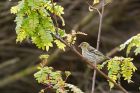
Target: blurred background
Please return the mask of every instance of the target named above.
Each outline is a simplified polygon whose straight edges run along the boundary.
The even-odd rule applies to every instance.
[[[38,56],[43,53],[50,53],[51,57],[48,65],[53,67],[57,70],[63,71],[67,70],[72,72],[72,75],[68,78],[67,82],[74,84],[87,93],[90,93],[91,87],[91,82],[93,71],[88,69],[88,67],[72,52],[68,49],[64,52],[56,49],[52,49],[48,52],[37,49],[35,45],[31,44],[31,43],[28,39],[22,43],[16,43],[16,37],[15,28],[16,24],[14,22],[15,16],[10,13],[11,6],[16,5],[18,0],[11,0],[13,1],[5,0],[0,0],[0,93],[38,93],[43,86],[38,84],[34,78],[33,74],[36,70],[36,66],[40,61]],[[100,51],[106,54],[113,56],[125,56],[125,51],[119,52],[117,47],[131,37],[139,33],[140,33],[140,0],[113,0],[112,3],[106,5],[104,15],[102,29],[101,42],[100,47]],[[81,42],[85,41],[89,43],[96,48],[96,43],[98,31],[99,17],[97,11],[89,12],[88,7],[88,0],[54,0],[62,5],[65,9],[65,13],[63,16],[67,25],[64,28],[68,34],[74,29],[78,31],[81,31],[88,34],[87,36],[77,36],[77,40],[75,45],[78,46]],[[132,79],[134,83],[129,84],[125,81],[122,80],[121,83],[124,88],[132,93],[140,93],[139,89],[140,85],[140,69],[139,71],[140,65],[140,55],[134,56],[132,52],[130,56],[134,58],[134,63],[138,70],[134,75]],[[96,93],[121,93],[121,91],[114,89],[110,92],[107,81],[101,76],[97,73],[96,88]],[[61,21],[58,20],[60,24]],[[49,91],[45,93],[50,93]],[[77,50],[81,51],[80,49]],[[106,72],[106,70],[103,71]]]

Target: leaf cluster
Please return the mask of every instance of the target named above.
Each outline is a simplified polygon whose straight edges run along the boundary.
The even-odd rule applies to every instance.
[[[35,79],[39,82],[38,83],[45,85],[46,87],[39,92],[41,93],[45,93],[45,90],[49,88],[55,90],[56,92],[57,93],[68,93],[68,91],[71,91],[73,93],[83,93],[80,89],[73,85],[65,82],[62,78],[62,72],[60,71],[53,71],[55,70],[51,67],[47,67],[48,66],[44,67],[38,67],[38,71],[34,74]],[[70,77],[68,76],[72,74],[68,71],[65,71],[65,75],[66,77],[65,81],[68,77]],[[68,88],[70,89],[67,89]]]
[[[137,55],[140,53],[140,34],[139,34],[135,36],[134,36],[127,40],[124,44],[120,45],[120,50],[122,50],[126,48],[127,48],[126,53],[127,55],[131,52],[132,48],[135,48],[134,52],[136,56]]]
[[[66,88],[67,86],[70,90],[71,89],[72,92],[75,93],[85,93],[83,91],[78,88],[74,85],[66,83]]]
[[[75,30],[71,30],[73,31],[69,34],[66,34],[65,36],[68,44],[71,45],[75,43],[77,38],[76,35],[88,35],[86,33],[80,32],[76,32]]]
[[[54,71],[52,67],[39,67],[38,69],[39,71],[34,74],[34,76],[38,82],[39,83],[43,84],[44,85],[48,88],[55,89],[56,91],[56,93],[67,93],[67,90],[64,89],[65,85],[65,82],[62,78],[62,76],[61,71]],[[67,78],[70,74],[70,72],[66,72],[66,76]],[[44,91],[42,90],[41,90],[42,92]]]
[[[62,37],[65,35],[65,31],[57,27],[57,32],[56,29],[55,24],[52,16],[58,16],[61,20],[62,18],[63,25],[65,25],[63,19],[64,18],[60,15],[64,14],[63,9],[64,11],[63,7],[62,7],[56,3],[51,2],[51,0],[23,0],[18,2],[18,5],[12,7],[11,9],[11,13],[16,14],[16,20],[15,18],[16,25],[16,29],[17,37],[16,41],[18,42],[22,42],[24,40],[28,38],[32,40],[32,44],[33,42],[37,47],[41,49],[46,50],[48,51],[50,47],[53,47],[53,41],[58,47],[59,48],[64,50],[65,46],[65,45],[58,40],[55,39],[52,35],[52,34],[56,34]]]
[[[131,79],[133,74],[137,69],[132,62],[133,59],[131,58],[117,57],[115,57],[111,59],[106,61],[105,63],[107,64],[108,72],[108,76],[113,80],[116,82],[120,82],[119,81],[122,76],[124,79],[125,80],[127,80],[129,84],[130,83],[133,81]],[[109,81],[110,88],[113,88],[114,86],[114,84],[113,83]],[[104,64],[99,67],[101,68],[106,64]]]

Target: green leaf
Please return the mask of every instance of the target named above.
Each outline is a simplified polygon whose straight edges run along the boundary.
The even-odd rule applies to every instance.
[[[34,30],[35,30],[39,23],[39,19],[38,14],[37,12],[31,12],[31,14],[29,16],[29,22],[30,26],[29,24],[30,28],[32,28]]]
[[[16,31],[17,35],[21,30],[21,27],[23,23],[23,20],[24,18],[22,14],[16,14],[18,15],[15,20],[16,24]]]
[[[133,73],[138,69],[133,65],[132,60],[134,59],[130,58],[119,57],[115,57],[111,59],[106,61],[107,62],[108,62],[107,66],[108,70],[108,76],[115,82],[116,82],[122,77],[125,79],[123,80],[127,80],[129,84],[130,83],[132,82],[131,77],[132,79]],[[113,83],[109,81],[110,88],[113,88],[114,86],[114,84]]]
[[[134,51],[136,56],[137,55],[140,53],[140,47],[136,48]]]
[[[41,59],[46,59],[50,56],[47,54],[43,54],[38,57]]]
[[[69,71],[65,71],[66,78],[67,77],[71,75],[71,72]]]
[[[22,42],[27,36],[26,32],[23,30],[21,30],[18,34],[16,41],[17,42]]]
[[[18,6],[14,6],[10,8],[12,9],[10,10],[12,14],[16,14],[18,11]]]
[[[32,40],[32,44],[33,43],[39,48],[43,50],[47,50],[48,51],[53,45],[52,43],[54,42],[53,35],[52,37],[51,33],[56,34],[56,28],[50,15],[53,14],[54,14],[62,19],[63,25],[65,24],[63,19],[62,14],[64,14],[64,8],[56,3],[53,3],[49,0],[23,0],[18,2],[18,5],[15,6],[11,8],[11,13],[13,13],[17,15],[15,22],[16,22],[16,26],[17,40],[18,41],[22,42],[24,39],[28,38]],[[55,42],[60,49],[64,50],[65,45],[60,42],[56,41]],[[59,28],[58,29],[58,34],[62,37],[64,37],[65,33],[65,31]]]
[[[99,0],[94,0],[94,4],[96,4],[100,2]]]
[[[139,50],[140,51],[139,49],[140,45],[140,34],[139,34],[135,36],[134,36],[126,41],[125,43],[120,46],[120,50],[123,50],[126,46],[127,48],[126,54],[128,55],[133,47],[135,47],[136,48],[134,52],[135,52],[135,54],[136,56],[139,52],[140,54]],[[137,48],[138,48],[138,49],[137,50]]]
[[[37,70],[39,71],[35,73],[34,76],[35,78],[38,82],[39,83],[47,85],[48,85],[52,86],[50,87],[56,90],[56,93],[67,93],[67,90],[64,89],[65,85],[65,81],[63,81],[61,73],[61,71],[53,71],[55,70],[51,67],[41,67]]]
[[[58,40],[53,41],[55,42],[58,48],[63,50],[64,51],[65,51],[65,47],[67,46],[60,41]]]
[[[120,50],[122,50],[131,42],[133,38],[129,38],[131,39],[128,39],[125,43],[120,45]]]
[[[64,30],[60,29],[58,29],[58,32],[61,37],[65,37],[66,34]]]

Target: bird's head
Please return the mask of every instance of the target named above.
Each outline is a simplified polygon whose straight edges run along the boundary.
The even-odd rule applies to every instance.
[[[86,48],[90,46],[87,42],[83,42],[77,47]]]

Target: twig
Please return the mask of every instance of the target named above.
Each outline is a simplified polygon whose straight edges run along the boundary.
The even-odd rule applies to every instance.
[[[104,7],[104,0],[103,0],[102,5],[102,9],[101,14],[98,15],[100,16],[99,29],[98,34],[97,45],[96,49],[99,50],[100,40],[101,36],[102,24],[103,19]],[[98,10],[98,9],[97,8],[97,10]]]
[[[101,2],[102,9],[101,10],[101,14],[100,11],[97,9],[96,9],[99,14],[99,26],[98,33],[97,44],[96,49],[99,50],[100,41],[101,35],[102,25],[103,17],[104,9],[104,5],[105,1],[103,0]],[[96,70],[94,70],[94,72],[92,80],[92,89],[91,93],[94,93],[95,89],[96,75]],[[97,63],[95,60],[95,67]]]

